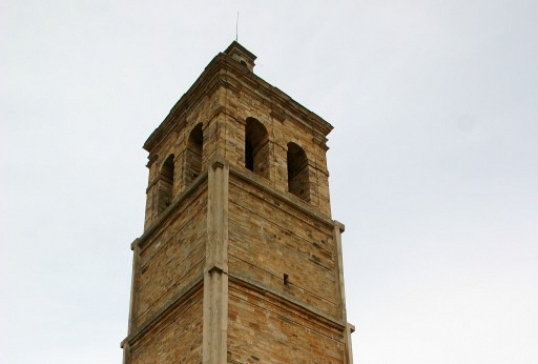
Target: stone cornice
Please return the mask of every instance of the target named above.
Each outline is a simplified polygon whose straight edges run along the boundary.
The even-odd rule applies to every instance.
[[[160,231],[165,228],[166,222],[184,203],[185,199],[197,192],[202,192],[198,187],[207,181],[208,174],[207,170],[198,176],[194,182],[185,189],[171,205],[167,207],[167,209],[163,211],[157,220],[153,222],[149,228],[144,231],[144,232],[133,244],[138,244],[143,249],[147,248],[146,242],[151,241],[152,237]],[[130,249],[134,249],[132,245]]]
[[[290,306],[297,310],[302,312],[310,317],[314,317],[317,322],[334,328],[338,330],[343,330],[346,326],[346,322],[330,316],[311,306],[306,303],[300,301],[291,296],[270,287],[261,283],[238,275],[233,272],[229,272],[228,276],[229,276],[230,283],[234,283],[243,286],[248,289],[255,291],[260,294],[267,296],[271,296],[284,306]]]
[[[162,318],[170,313],[183,302],[192,297],[192,293],[202,289],[203,285],[203,276],[200,277],[177,293],[168,303],[151,316],[137,328],[136,332],[124,339],[123,342],[127,341],[131,346],[140,339],[154,326],[162,322]]]
[[[271,116],[282,123],[285,119],[295,122],[301,123],[308,130],[314,130],[314,141],[326,147],[326,137],[333,128],[328,122],[293,99],[277,87],[273,86],[258,76],[245,70],[241,65],[232,60],[228,65],[228,71],[229,83],[244,91],[249,89],[250,97],[256,97],[262,101],[265,101],[271,108]],[[244,85],[241,88],[240,84]]]
[[[230,176],[236,177],[253,185],[281,201],[300,211],[307,216],[320,223],[328,227],[333,228],[336,224],[343,233],[345,228],[343,224],[332,219],[328,216],[322,214],[313,209],[312,206],[296,197],[291,194],[280,191],[268,184],[266,180],[261,177],[234,167],[230,165]],[[147,248],[147,242],[152,240],[153,236],[162,230],[167,219],[177,211],[179,207],[183,205],[185,199],[194,193],[201,191],[197,188],[207,181],[208,174],[206,170],[190,185],[177,198],[145,232],[131,244],[138,244],[143,249]],[[216,161],[220,164],[227,163],[224,161]],[[131,245],[132,250],[134,245]]]
[[[221,83],[225,81],[223,77],[218,77],[217,73],[222,67],[223,59],[224,55],[219,54],[208,64],[203,72],[189,89],[176,103],[172,108],[167,116],[163,121],[152,133],[142,147],[150,153],[163,138],[171,133],[171,130],[175,127],[176,121],[181,120],[184,113],[188,111],[189,105],[193,105],[199,103],[200,99],[211,94],[218,89],[215,84]]]
[[[314,129],[314,140],[319,144],[326,145],[326,137],[334,127],[316,114],[306,108],[279,89],[273,86],[258,76],[244,68],[240,63],[221,52],[208,64],[202,73],[185,94],[181,97],[161,124],[157,127],[144,144],[143,148],[150,153],[171,130],[177,126],[175,122],[182,119],[183,114],[188,111],[190,105],[198,104],[201,98],[210,96],[222,86],[238,93],[238,90],[247,88],[251,94],[258,94],[264,100],[268,100],[271,104],[272,109],[271,113],[281,122],[286,118],[303,124],[308,129]]]
[[[230,166],[230,176],[233,176],[245,181],[263,191],[298,210],[307,216],[318,222],[323,224],[332,229],[336,222],[329,217],[318,212],[310,205],[299,198],[289,193],[282,192],[271,186],[261,177],[246,172],[234,167]]]
[[[291,306],[296,310],[300,311],[309,316],[315,318],[318,324],[322,324],[336,329],[340,331],[346,329],[346,322],[335,318],[328,315],[315,308],[292,297],[263,284],[238,275],[232,272],[228,273],[231,284],[232,283],[243,286],[265,296],[271,296],[284,306]],[[193,292],[198,291],[203,287],[203,276],[201,276],[177,293],[168,303],[148,318],[137,329],[133,334],[127,337],[122,342],[122,347],[125,342],[132,346],[157,324],[162,323],[162,318],[166,316],[187,299],[191,297]],[[353,332],[355,327],[350,325]]]

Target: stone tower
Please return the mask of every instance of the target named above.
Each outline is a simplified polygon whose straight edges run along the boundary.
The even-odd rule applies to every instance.
[[[234,41],[223,53],[217,55],[144,144],[149,154],[149,173],[144,234],[131,244],[134,252],[128,337],[122,343],[125,364],[184,364],[265,363],[352,364],[350,335],[353,328],[347,323],[343,277],[341,239],[343,225],[331,219],[326,152],[326,137],[332,128],[330,124],[254,74],[255,55]]]

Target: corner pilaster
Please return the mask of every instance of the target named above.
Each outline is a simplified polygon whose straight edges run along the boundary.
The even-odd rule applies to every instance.
[[[344,334],[344,338],[346,346],[346,364],[353,364],[351,334],[354,329],[354,327],[347,322],[347,315],[345,291],[343,261],[343,256],[341,235],[345,230],[345,225],[335,220],[334,219],[333,238],[334,238],[337,252],[337,270],[339,286],[340,300],[340,318],[346,322],[346,326]]]
[[[133,252],[132,270],[131,279],[130,299],[129,314],[128,329],[128,333],[127,337],[131,336],[135,328],[135,322],[134,317],[136,306],[136,294],[135,290],[138,285],[138,275],[140,263],[139,264],[140,258],[139,259],[140,253],[139,239],[135,239],[131,245],[131,249]],[[126,338],[121,344],[121,348],[123,349],[123,364],[130,364],[130,347],[129,343]]]
[[[208,205],[206,259],[204,270],[203,326],[203,364],[221,364],[227,361],[228,298],[228,191],[229,169],[228,165],[219,159],[210,164],[208,172]]]

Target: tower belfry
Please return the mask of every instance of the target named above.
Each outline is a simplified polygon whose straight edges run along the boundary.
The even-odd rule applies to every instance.
[[[123,342],[124,364],[222,364],[226,363],[317,364],[351,364],[352,360],[350,335],[353,328],[347,322],[342,264],[341,235],[345,227],[331,218],[326,153],[326,137],[332,128],[330,124],[254,74],[255,56],[235,40],[224,52],[217,55],[143,145],[149,154],[149,174],[144,233],[131,244],[134,252],[128,335]]]

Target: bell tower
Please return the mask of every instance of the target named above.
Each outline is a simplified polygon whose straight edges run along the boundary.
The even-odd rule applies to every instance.
[[[326,153],[326,137],[332,128],[330,124],[254,74],[255,56],[235,40],[224,52],[217,55],[144,144],[148,157],[149,174],[144,233],[130,245],[134,252],[128,334],[122,343],[125,364],[222,364],[226,363],[317,364],[351,364],[352,360],[350,335],[354,327],[347,323],[342,262],[341,235],[345,226],[331,218]]]

